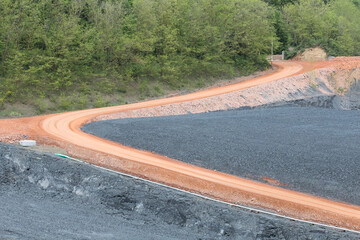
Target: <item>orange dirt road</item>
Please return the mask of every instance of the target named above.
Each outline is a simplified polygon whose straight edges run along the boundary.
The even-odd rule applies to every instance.
[[[243,89],[266,83],[314,69],[316,66],[309,63],[292,62],[281,61],[274,64],[279,68],[276,72],[235,84],[170,98],[161,99],[126,105],[111,107],[70,112],[45,116],[8,120],[0,120],[0,137],[12,135],[18,137],[22,134],[28,135],[44,144],[52,144],[66,149],[72,156],[83,159],[91,163],[114,170],[127,173],[201,194],[233,203],[248,205],[271,210],[277,213],[306,220],[310,220],[356,230],[360,230],[360,207],[344,203],[336,202],[268,185],[207,169],[198,167],[151,153],[134,149],[85,133],[80,130],[81,126],[99,115],[176,103],[209,97]]]

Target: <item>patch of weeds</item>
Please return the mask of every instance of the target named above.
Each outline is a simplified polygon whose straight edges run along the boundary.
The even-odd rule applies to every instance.
[[[34,104],[34,106],[36,110],[37,114],[42,114],[46,112],[48,108],[48,104],[45,102],[43,98],[39,99],[37,99]]]
[[[49,97],[49,101],[53,103],[56,103],[57,101],[57,96],[56,96],[53,95]]]
[[[347,89],[340,87],[338,87],[337,90],[338,94],[344,94],[347,90]]]
[[[314,90],[316,90],[318,87],[317,79],[317,75],[315,71],[312,71],[308,73],[309,81],[310,81],[309,86]]]
[[[5,100],[4,102],[5,99],[4,98],[0,98],[0,110],[3,110],[5,107]]]
[[[127,89],[125,85],[124,87],[121,83],[120,85],[118,85],[116,90],[119,94],[123,94],[127,93]]]
[[[58,100],[59,108],[62,110],[67,111],[71,110],[74,104],[72,97],[68,96],[61,95]]]
[[[123,96],[119,96],[118,100],[118,104],[121,105],[125,104],[125,101]]]
[[[164,94],[164,91],[161,86],[157,85],[154,87],[154,90],[156,94],[156,96],[159,96]]]
[[[116,90],[116,86],[114,82],[110,79],[106,78],[99,78],[101,79],[96,79],[96,86],[97,90],[101,92],[106,94],[110,94],[114,92]]]
[[[7,102],[6,99],[12,96],[12,92],[11,91],[7,91],[2,97],[0,95],[0,109],[5,109],[5,103]]]
[[[86,95],[91,93],[91,90],[86,83],[81,83],[80,87],[79,92]]]
[[[200,80],[196,81],[194,87],[197,88],[201,88],[205,87],[205,83],[203,79],[198,79]]]
[[[139,87],[139,90],[141,97],[149,96],[150,94],[150,93],[148,85],[148,81],[146,80],[141,80],[138,89]]]
[[[316,90],[318,88],[318,84],[314,82],[312,82],[311,81],[310,86],[313,90]]]
[[[108,106],[109,102],[104,99],[101,95],[97,95],[96,99],[93,105],[94,105],[95,108],[99,108]]]
[[[18,117],[22,117],[22,114],[16,111],[11,111],[8,115],[9,117],[14,118]]]
[[[87,95],[81,94],[78,96],[74,96],[74,97],[76,100],[76,109],[85,109],[89,106],[87,106],[88,100]]]

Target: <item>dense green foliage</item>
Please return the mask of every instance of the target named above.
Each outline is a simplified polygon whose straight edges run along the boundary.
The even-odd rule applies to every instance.
[[[275,36],[271,22],[272,14],[271,10],[262,0],[250,0],[246,1],[232,0],[121,0],[117,1],[91,0],[1,0],[0,11],[0,102],[13,102],[19,99],[46,98],[73,93],[85,95],[94,90],[108,94],[127,91],[130,86],[137,86],[141,92],[145,92],[149,82],[157,81],[175,88],[185,86],[195,79],[210,77],[230,76],[247,73],[268,66],[264,56],[270,52],[271,41]]]
[[[325,48],[332,55],[360,55],[360,0],[166,0],[0,0],[0,108],[23,100],[37,106],[39,113],[46,111],[50,103],[63,110],[89,107],[87,103],[91,97],[93,106],[103,106],[107,104],[102,95],[123,94],[136,88],[137,94],[144,96],[149,95],[151,85],[156,93],[162,94],[162,87],[179,88],[193,86],[200,86],[204,79],[242,75],[267,67],[266,55],[270,54],[272,41],[277,53],[292,46],[295,50],[318,46]]]
[[[298,2],[298,0],[263,0],[266,2],[270,5],[277,7],[282,7],[288,4]]]
[[[293,1],[281,1],[284,2],[294,2],[290,4],[277,4],[273,5],[280,7],[276,10],[275,19],[275,25],[280,42],[281,50],[287,50],[288,47],[294,47],[293,55],[300,49],[319,46],[325,49],[329,55],[360,55],[360,17],[360,9],[359,0],[295,0]]]

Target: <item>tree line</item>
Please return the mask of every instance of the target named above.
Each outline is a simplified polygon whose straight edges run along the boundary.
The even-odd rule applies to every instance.
[[[270,54],[272,42],[276,52],[286,51],[291,47],[296,50],[317,46],[323,47],[330,55],[360,55],[360,0],[162,0],[0,0],[0,107],[22,100],[47,99],[57,101],[56,97],[75,93],[86,96],[95,91],[107,94],[125,93],[130,88],[136,88],[140,93],[144,93],[150,84],[159,84],[174,88],[181,88],[206,79],[244,75],[269,66],[265,56]]]

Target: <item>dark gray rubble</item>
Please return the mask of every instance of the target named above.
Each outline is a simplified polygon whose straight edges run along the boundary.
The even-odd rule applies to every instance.
[[[255,180],[264,182],[264,177],[274,179],[282,183],[280,187],[287,188],[328,198],[360,205],[360,111],[350,111],[322,108],[284,106],[277,107],[224,111],[199,114],[150,118],[124,119],[96,122],[86,125],[83,130],[89,133],[140,149],[155,152],[172,158],[203,167]]]
[[[352,84],[349,90],[343,97],[339,97],[340,100],[338,106],[339,106],[344,109],[353,109],[360,110],[360,79],[354,79]]]
[[[173,190],[112,173],[81,163],[47,154],[37,153],[21,148],[0,143],[0,239],[359,239],[360,235],[288,220],[255,213],[206,200]]]

